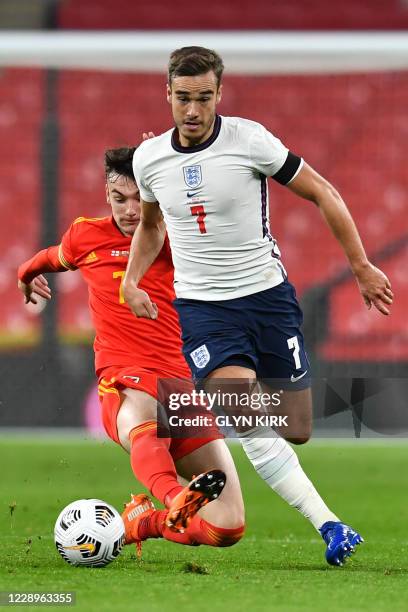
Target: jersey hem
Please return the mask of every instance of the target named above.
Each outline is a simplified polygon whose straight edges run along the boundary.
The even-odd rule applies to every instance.
[[[203,293],[203,291],[175,290],[176,298],[197,300],[205,302],[214,301],[224,301],[244,297],[270,289],[284,282],[285,279],[283,275],[267,282],[257,283],[250,286],[244,287],[228,293],[216,293],[216,294],[208,292]]]

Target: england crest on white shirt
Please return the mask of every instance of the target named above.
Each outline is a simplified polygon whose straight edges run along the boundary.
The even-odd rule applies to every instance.
[[[202,174],[200,165],[193,165],[191,166],[187,166],[183,167],[184,179],[187,186],[191,188],[196,188],[201,184],[202,180]]]
[[[195,365],[199,369],[203,369],[208,363],[210,359],[210,355],[208,350],[205,344],[196,349],[190,353],[190,355]]]

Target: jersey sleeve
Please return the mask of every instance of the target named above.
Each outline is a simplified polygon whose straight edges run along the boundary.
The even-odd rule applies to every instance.
[[[267,130],[262,125],[258,124],[254,130],[249,141],[249,154],[255,169],[262,174],[274,178],[278,182],[284,185],[288,184],[297,174],[300,170],[303,164],[303,160],[299,157],[291,152],[280,140]]]
[[[25,283],[29,284],[34,278],[40,274],[51,272],[63,272],[69,270],[77,270],[76,260],[78,256],[75,246],[75,231],[74,227],[76,222],[74,222],[63,236],[60,244],[56,246],[52,246],[42,250],[37,253],[29,260],[20,265],[18,269],[18,279]]]
[[[142,145],[136,149],[133,158],[133,171],[135,178],[137,184],[139,189],[141,198],[146,202],[150,202],[152,203],[157,201],[152,191],[147,183],[144,173],[143,159],[144,155]]]
[[[38,252],[30,259],[19,266],[18,271],[18,276],[19,280],[26,284],[31,283],[34,278],[39,275],[50,272],[62,272],[67,270],[67,268],[61,264],[58,254],[59,250],[59,246],[52,246]]]
[[[77,243],[78,242],[77,238],[78,230],[77,232],[76,222],[74,222],[63,235],[61,242],[59,246],[58,255],[60,263],[68,270],[76,270],[78,267],[77,262],[79,258],[78,248]]]

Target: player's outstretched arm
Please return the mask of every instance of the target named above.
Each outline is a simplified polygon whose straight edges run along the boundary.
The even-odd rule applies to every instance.
[[[128,264],[123,283],[124,297],[135,316],[153,319],[156,319],[158,315],[157,305],[151,302],[149,295],[143,290],[138,288],[138,284],[158,255],[162,249],[165,238],[165,226],[159,206],[157,202],[147,203],[141,200],[141,212],[140,221],[132,240]]]
[[[296,194],[315,203],[319,208],[322,215],[334,235],[340,243],[349,261],[364,300],[369,309],[373,305],[383,314],[387,316],[390,312],[388,306],[392,305],[393,297],[390,281],[382,271],[369,262],[356,226],[346,205],[335,188],[308,165],[305,163],[297,176],[288,184],[288,188]]]
[[[67,270],[60,261],[58,256],[59,246],[54,246],[44,249],[35,254],[32,258],[20,265],[18,269],[18,287],[25,297],[25,304],[30,303],[37,304],[37,295],[47,299],[51,299],[51,290],[46,279],[43,274],[47,272],[58,272]]]

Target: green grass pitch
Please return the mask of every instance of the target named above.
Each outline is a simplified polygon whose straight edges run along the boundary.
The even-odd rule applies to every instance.
[[[406,610],[408,605],[408,551],[407,444],[317,441],[297,450],[303,466],[331,507],[338,515],[360,530],[366,542],[344,568],[329,567],[325,562],[323,542],[307,521],[286,505],[259,479],[237,445],[232,446],[242,484],[247,512],[247,530],[245,538],[233,548],[185,547],[161,540],[150,540],[143,545],[143,560],[136,560],[134,547],[127,547],[115,562],[103,569],[74,568],[66,564],[55,551],[53,540],[53,526],[58,513],[68,503],[78,498],[98,497],[111,503],[120,510],[129,493],[141,491],[133,478],[126,454],[110,442],[81,439],[39,440],[1,437],[0,442],[0,591],[76,591],[75,610],[117,610],[213,612],[230,609],[255,611],[284,610]]]

